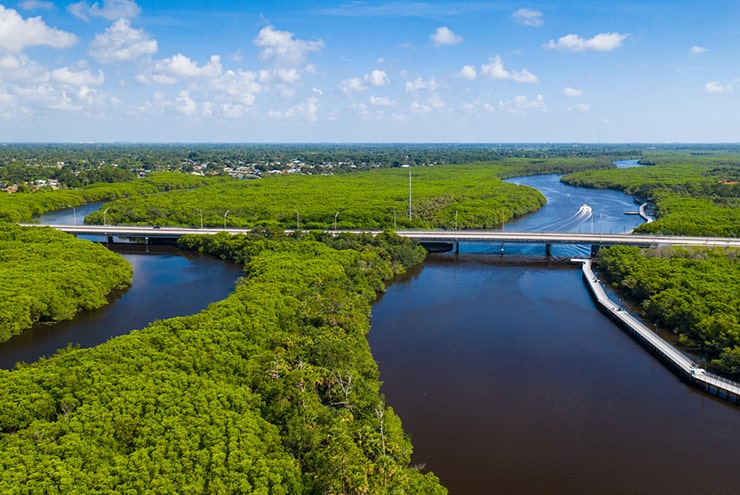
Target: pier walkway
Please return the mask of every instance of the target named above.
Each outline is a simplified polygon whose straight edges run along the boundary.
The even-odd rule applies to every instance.
[[[659,336],[627,311],[609,298],[592,269],[590,260],[586,259],[572,260],[581,262],[583,277],[597,306],[641,344],[660,359],[683,380],[712,394],[736,404],[740,404],[740,384],[708,372]]]

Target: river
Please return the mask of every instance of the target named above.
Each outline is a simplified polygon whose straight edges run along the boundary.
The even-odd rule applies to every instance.
[[[152,321],[197,313],[211,303],[226,298],[233,290],[237,279],[242,273],[240,266],[202,254],[182,251],[175,248],[121,244],[116,248],[135,270],[131,286],[127,289],[111,295],[111,304],[97,310],[82,312],[75,319],[52,325],[40,324],[0,345],[0,368],[10,369],[18,362],[33,362],[43,356],[49,356],[69,344],[90,347],[104,342],[115,336],[126,334],[132,330],[146,327]],[[82,223],[85,215],[100,208],[100,204],[92,204],[76,208],[52,212],[41,216],[40,223],[66,224]]]
[[[415,447],[414,461],[435,472],[453,495],[502,493],[509,494],[740,493],[740,477],[735,466],[740,452],[740,409],[684,385],[596,309],[583,284],[578,269],[558,261],[573,255],[587,254],[588,247],[553,246],[554,261],[545,259],[543,245],[505,245],[505,256],[498,256],[500,245],[462,243],[461,254],[430,255],[423,266],[396,280],[374,306],[369,341],[380,368],[386,402],[400,415]],[[231,292],[241,268],[212,258],[170,250],[160,254],[124,253],[134,267],[134,283],[109,306],[52,327],[40,326],[0,345],[0,366],[10,368],[19,360],[30,362],[72,342],[86,348],[159,319],[196,312]],[[580,189],[560,184],[558,176],[538,176],[510,180],[539,188],[549,200],[544,209],[503,227],[512,230],[562,230],[588,232],[624,232],[642,223],[638,217],[623,213],[638,208],[630,197],[617,192]],[[45,215],[41,221],[53,223],[77,223],[98,204]],[[592,211],[591,217],[578,212],[585,203]],[[620,162],[618,166],[635,166],[636,162]]]
[[[380,370],[386,402],[399,414],[415,448],[414,462],[436,473],[453,494],[571,494],[740,493],[740,474],[736,468],[740,452],[740,409],[686,386],[596,309],[583,284],[579,268],[544,259],[544,246],[505,246],[505,256],[498,256],[499,246],[462,243],[461,254],[430,255],[423,267],[396,280],[374,306],[369,341]],[[503,228],[514,230],[624,231],[642,222],[635,216],[623,213],[638,208],[630,197],[617,192],[580,189],[561,184],[556,176],[537,176],[513,181],[538,187],[549,200],[543,209]],[[559,247],[559,256],[580,255],[588,247],[574,248]],[[592,208],[593,217],[573,218],[584,203]]]

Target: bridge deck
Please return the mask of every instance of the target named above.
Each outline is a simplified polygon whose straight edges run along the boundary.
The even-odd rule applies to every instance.
[[[718,247],[740,247],[740,238],[716,237],[648,235],[626,233],[618,234],[552,232],[524,232],[473,230],[457,231],[432,230],[408,230],[396,232],[400,236],[415,239],[421,241],[530,243],[553,244],[612,245],[637,245],[641,246],[662,245]],[[126,237],[175,238],[185,235],[213,235],[220,232],[226,232],[232,234],[248,234],[250,229],[190,228],[114,225],[48,225],[53,228],[77,235],[92,235]],[[330,233],[366,233],[377,234],[381,231],[366,231],[356,230],[335,231],[329,230]],[[22,224],[28,226],[39,226],[36,224]]]

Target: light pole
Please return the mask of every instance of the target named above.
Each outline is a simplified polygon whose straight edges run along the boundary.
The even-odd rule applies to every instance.
[[[408,217],[410,221],[412,217],[412,184],[411,180],[412,176],[411,173],[411,169],[409,169],[409,190],[408,211]]]
[[[394,231],[397,231],[397,214],[396,210],[393,211],[394,215]]]
[[[455,211],[455,232],[457,232],[458,228],[458,211]]]
[[[296,230],[300,230],[300,216],[298,211],[296,211],[296,220],[297,226]]]
[[[224,215],[224,229],[226,229],[226,218],[227,216],[230,212],[230,210],[227,210]]]
[[[110,208],[111,207],[107,207],[103,212],[104,220],[104,226],[108,227],[107,226],[107,215],[106,217],[107,212]]]
[[[336,235],[337,227],[337,222],[338,212],[336,212],[334,218],[334,232]]]
[[[68,206],[68,207],[73,209],[74,226],[75,225],[77,225],[76,208],[73,206]]]
[[[203,213],[202,209],[199,208],[195,208],[199,211],[200,215],[200,227],[202,230],[203,226]]]

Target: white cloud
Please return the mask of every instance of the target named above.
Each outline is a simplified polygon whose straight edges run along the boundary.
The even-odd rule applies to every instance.
[[[353,96],[366,90],[369,89],[361,78],[357,77],[340,81],[339,90],[343,93],[348,96]]]
[[[388,86],[390,83],[390,79],[385,71],[376,69],[370,73],[365,75],[365,81],[369,83],[371,86],[378,87]]]
[[[150,38],[149,34],[142,30],[132,28],[128,20],[122,19],[117,21],[102,34],[96,34],[94,40],[90,43],[87,53],[99,63],[108,64],[123,64],[135,61],[143,56],[155,54],[158,48],[157,41]]]
[[[519,115],[525,115],[530,111],[537,111],[542,112],[547,111],[547,107],[545,103],[542,95],[538,95],[533,101],[529,100],[524,96],[517,96],[508,101],[500,101],[498,106],[500,110]]]
[[[194,115],[198,110],[198,105],[190,96],[189,92],[184,90],[179,93],[176,99],[177,103],[176,107],[177,111],[185,115]]]
[[[387,107],[392,106],[393,102],[390,98],[386,97],[380,97],[373,95],[372,94],[369,101],[371,105],[376,106]]]
[[[469,65],[466,65],[456,74],[460,77],[470,80],[475,80],[477,77],[477,71],[474,67]]]
[[[694,45],[689,49],[689,53],[693,55],[698,55],[704,53],[708,51],[705,47],[697,46],[699,45]]]
[[[733,87],[731,84],[723,85],[718,82],[714,81],[715,82],[710,82],[706,83],[705,88],[705,92],[710,93],[715,93],[722,94],[733,93]]]
[[[268,117],[279,120],[301,120],[310,122],[314,122],[318,121],[318,99],[314,97],[310,97],[305,101],[300,103],[283,112],[277,111],[272,111],[268,112]]]
[[[430,113],[435,110],[445,108],[446,104],[439,96],[433,95],[424,103],[417,102],[413,102],[410,107],[410,110],[414,113]]]
[[[543,13],[539,11],[525,8],[521,8],[512,14],[513,19],[516,23],[532,27],[538,27],[544,25]]]
[[[390,85],[390,80],[386,72],[382,70],[373,70],[371,73],[365,74],[363,78],[356,77],[340,81],[339,91],[348,96],[354,96],[369,89],[370,86],[377,87],[382,87]]]
[[[586,39],[579,35],[571,34],[559,38],[557,42],[550,40],[548,44],[542,46],[547,49],[578,52],[585,51],[611,51],[622,46],[623,42],[629,38],[630,34],[610,33],[600,33],[589,39]]]
[[[423,92],[427,92],[431,93],[435,92],[438,88],[438,84],[435,78],[431,77],[429,80],[425,81],[419,78],[413,81],[407,81],[405,87],[405,92],[412,95],[417,94]]]
[[[578,89],[570,87],[567,87],[563,89],[563,95],[569,97],[575,97],[582,96],[584,92],[580,89]]]
[[[232,71],[228,70],[221,77],[216,79],[211,82],[213,88],[227,96],[234,102],[244,105],[253,105],[255,101],[255,94],[261,91],[262,87],[258,80],[258,76],[254,73],[246,71]]]
[[[462,43],[463,40],[464,39],[445,26],[441,26],[443,27],[438,27],[434,34],[430,35],[430,37],[433,42],[435,47],[440,47],[450,45],[456,45]]]
[[[72,4],[67,7],[67,11],[76,17],[86,21],[88,20],[88,16],[93,17],[102,17],[108,20],[128,19],[135,18],[141,11],[138,5],[133,0],[103,0],[103,4],[102,8],[97,1],[91,5],[84,1]]]
[[[39,0],[26,0],[19,3],[19,7],[25,10],[53,10],[56,8],[52,2]]]
[[[263,48],[259,58],[264,61],[271,61],[278,65],[293,66],[303,64],[309,52],[317,52],[324,48],[325,44],[322,40],[314,41],[309,41],[294,39],[294,34],[290,32],[277,30],[271,26],[267,26],[261,30],[253,41],[254,45]]]
[[[0,49],[16,52],[20,52],[26,47],[43,45],[58,49],[72,47],[77,41],[77,37],[73,34],[50,27],[39,17],[30,18],[25,21],[17,11],[0,6]]]
[[[67,85],[83,86],[98,85],[103,84],[105,78],[103,72],[99,69],[96,75],[88,69],[78,70],[74,70],[67,67],[62,67],[51,72],[51,81]]]
[[[485,64],[481,66],[481,74],[497,80],[511,80],[520,83],[539,83],[539,78],[526,69],[522,69],[521,71],[510,71],[505,69],[502,58],[499,55],[490,60],[490,64]]]
[[[13,54],[0,55],[0,79],[4,82],[10,81],[28,83],[40,83],[48,81],[49,75],[48,70],[36,63],[23,54],[17,55]]]
[[[209,62],[201,66],[186,56],[181,54],[177,54],[172,57],[157,61],[154,66],[153,71],[155,75],[171,76],[178,79],[201,78],[215,78],[221,75],[222,71],[222,67],[219,56],[215,55],[211,56]]]

